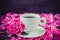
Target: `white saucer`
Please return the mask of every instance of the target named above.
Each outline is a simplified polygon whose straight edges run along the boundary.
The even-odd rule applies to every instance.
[[[38,26],[34,32],[29,32],[28,35],[20,35],[21,37],[28,38],[38,37],[44,35],[45,31],[45,29],[44,28],[39,26],[39,28]]]

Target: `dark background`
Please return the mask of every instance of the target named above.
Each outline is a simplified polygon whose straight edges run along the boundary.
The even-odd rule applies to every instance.
[[[45,12],[43,13],[48,13],[52,12],[53,14],[58,13],[60,12],[60,1],[58,0],[0,0],[0,14],[1,16],[7,13],[8,12],[14,12],[18,13],[29,12],[41,13]]]

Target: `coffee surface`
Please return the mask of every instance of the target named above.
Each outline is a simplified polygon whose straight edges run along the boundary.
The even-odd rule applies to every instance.
[[[23,17],[26,18],[36,18],[33,16],[25,16],[27,17]]]

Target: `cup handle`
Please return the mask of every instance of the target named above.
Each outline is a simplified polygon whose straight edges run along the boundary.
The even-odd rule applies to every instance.
[[[43,26],[46,24],[46,20],[43,16],[42,18],[41,16],[40,21],[43,20],[43,22],[40,22],[40,25]]]

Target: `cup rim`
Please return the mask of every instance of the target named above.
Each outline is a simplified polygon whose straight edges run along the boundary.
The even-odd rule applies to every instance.
[[[39,18],[41,17],[37,14],[31,13],[27,14],[21,14],[20,18],[24,18],[24,16],[34,16],[35,18]],[[28,18],[31,19],[33,18]],[[26,17],[26,19],[27,19],[27,18]]]

